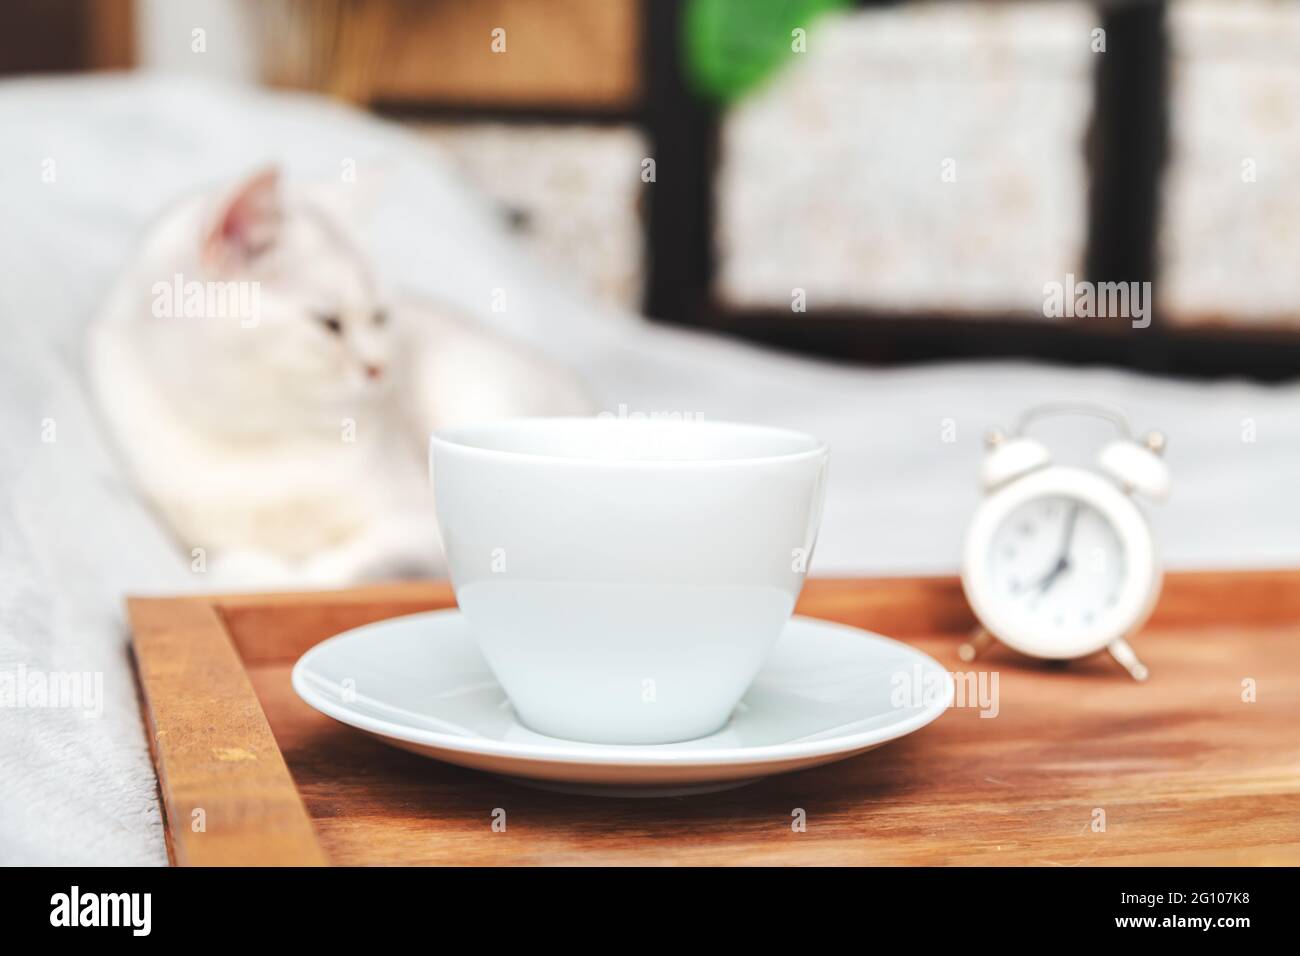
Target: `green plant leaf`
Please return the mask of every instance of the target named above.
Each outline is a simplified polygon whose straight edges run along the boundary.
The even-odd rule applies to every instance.
[[[808,31],[815,19],[828,11],[848,6],[853,0],[688,0],[683,23],[683,51],[688,83],[698,95],[725,103],[734,101],[753,89],[798,54],[792,51],[793,32],[797,27]]]

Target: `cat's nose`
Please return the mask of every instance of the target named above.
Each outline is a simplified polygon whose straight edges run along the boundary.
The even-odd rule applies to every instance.
[[[372,364],[368,363],[364,365],[366,377],[370,380],[377,381],[383,376],[384,370],[383,366],[378,364]]]

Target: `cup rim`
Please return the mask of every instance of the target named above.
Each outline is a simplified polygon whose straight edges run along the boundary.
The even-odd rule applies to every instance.
[[[518,416],[502,420],[445,426],[430,433],[430,446],[486,460],[541,463],[598,468],[626,469],[631,468],[715,468],[799,462],[826,456],[829,449],[825,442],[806,432],[782,427],[718,420],[701,420],[600,418],[596,416]],[[669,427],[703,427],[745,432],[810,442],[812,447],[791,451],[739,458],[714,457],[691,459],[626,459],[598,458],[487,448],[472,443],[465,434],[476,431],[517,427],[526,423],[530,425],[592,424],[624,422],[635,427],[643,424],[657,424]]]

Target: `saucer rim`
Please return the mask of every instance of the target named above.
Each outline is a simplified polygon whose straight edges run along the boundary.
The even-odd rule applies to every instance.
[[[908,735],[937,720],[950,707],[956,692],[951,673],[931,656],[903,642],[854,626],[802,615],[793,615],[786,626],[792,623],[845,632],[845,636],[890,644],[912,657],[907,666],[918,663],[944,674],[945,693],[906,719],[882,728],[814,741],[708,750],[652,751],[665,744],[604,744],[550,737],[556,744],[511,743],[417,728],[360,713],[323,697],[303,676],[311,659],[336,641],[355,639],[365,632],[422,619],[463,617],[461,610],[455,607],[391,617],[343,631],[313,646],[296,661],[291,673],[291,684],[296,694],[313,709],[343,724],[385,739],[455,752],[560,765],[600,765],[652,768],[774,764],[866,750]],[[685,740],[673,746],[693,743]]]

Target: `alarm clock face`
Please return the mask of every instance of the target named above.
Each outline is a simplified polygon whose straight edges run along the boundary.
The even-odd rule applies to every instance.
[[[992,536],[988,559],[993,584],[1001,593],[1002,600],[1018,607],[1022,614],[1036,620],[1044,632],[1070,637],[1090,628],[1117,604],[1125,570],[1125,555],[1117,532],[1106,516],[1085,500],[1058,495],[1049,495],[1025,501],[1007,515]]]
[[[999,639],[1025,653],[1041,657],[1066,658],[1090,653],[1137,628],[1153,605],[1160,584],[1149,529],[1134,504],[1114,485],[1093,473],[1056,466],[1015,481],[989,498],[978,512],[968,537],[963,583],[980,622]]]

